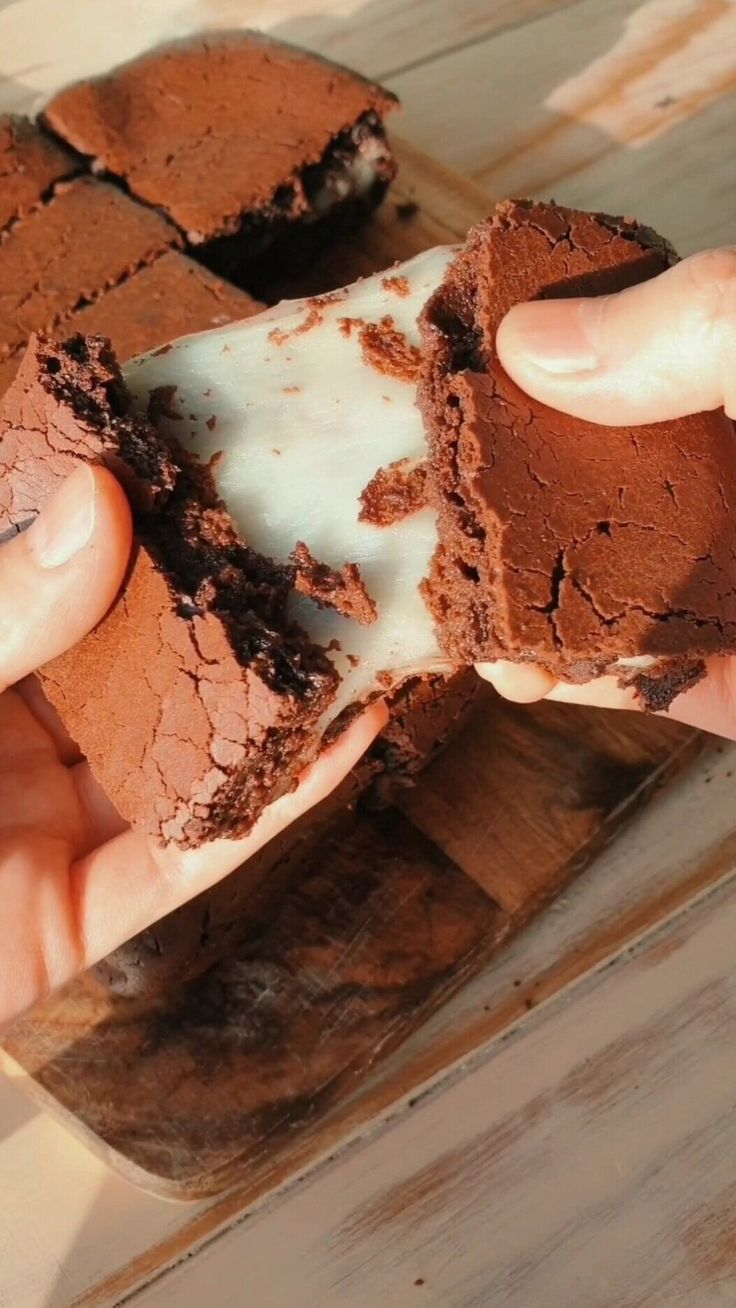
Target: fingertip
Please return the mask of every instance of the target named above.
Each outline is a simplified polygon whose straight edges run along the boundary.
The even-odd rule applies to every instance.
[[[557,683],[554,677],[543,668],[530,664],[514,663],[505,659],[476,665],[476,670],[483,680],[488,681],[503,698],[515,703],[526,704],[537,702],[547,696]]]

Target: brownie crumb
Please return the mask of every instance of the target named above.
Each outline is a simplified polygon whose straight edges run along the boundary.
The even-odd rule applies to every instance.
[[[383,278],[382,283],[383,288],[388,291],[395,294],[401,298],[406,298],[410,293],[410,284],[407,275],[391,275]]]
[[[353,619],[362,625],[369,625],[376,621],[378,614],[376,603],[369,594],[361,577],[358,564],[346,563],[338,570],[316,560],[305,543],[298,542],[291,556],[291,561],[295,569],[295,589],[313,600],[321,607],[332,608],[343,616]]]
[[[415,382],[419,376],[421,365],[421,352],[419,347],[412,345],[397,327],[391,315],[385,315],[379,323],[364,323],[359,329],[359,339],[364,362],[382,374],[410,382]]]
[[[148,419],[155,424],[159,418],[163,417],[172,420],[178,421],[182,419],[182,415],[177,406],[177,386],[173,384],[158,387],[151,391],[148,404]]]
[[[206,424],[205,424],[210,431],[214,430],[217,424],[217,417],[213,414],[210,418],[206,420]]]
[[[428,468],[425,462],[415,463],[405,458],[379,469],[362,492],[360,498],[361,508],[358,520],[379,527],[391,526],[429,505],[429,487]]]
[[[354,329],[362,329],[366,324],[364,319],[352,317],[344,317],[339,320],[339,329],[342,335],[350,338]]]
[[[302,335],[320,325],[323,319],[323,312],[318,302],[308,302],[306,315],[300,324],[287,330],[279,328],[274,328],[269,332],[268,339],[277,345],[282,345],[294,337]]]
[[[677,696],[690,689],[705,677],[707,669],[704,661],[672,660],[667,664],[663,664],[663,670],[657,676],[641,672],[635,679],[633,685],[642,707],[648,712],[659,712],[666,711]]]

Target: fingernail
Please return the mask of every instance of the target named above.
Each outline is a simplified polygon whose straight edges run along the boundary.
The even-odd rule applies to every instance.
[[[596,304],[595,300],[553,300],[524,303],[512,308],[503,324],[503,355],[507,360],[511,351],[516,362],[532,363],[539,368],[554,374],[574,373],[593,370],[601,364],[592,333],[593,324],[590,306]]]
[[[81,464],[66,480],[45,507],[31,530],[29,537],[29,546],[33,555],[40,566],[48,569],[59,567],[67,563],[88,544],[94,528],[96,512],[95,481],[91,468]]]

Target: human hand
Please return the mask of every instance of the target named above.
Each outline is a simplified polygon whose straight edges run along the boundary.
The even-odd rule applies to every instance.
[[[195,850],[162,849],[130,829],[110,805],[31,674],[36,669],[80,640],[105,614],[121,585],[131,546],[131,515],[123,491],[108,471],[80,466],[61,488],[32,528],[0,547],[0,897],[3,938],[0,950],[0,1025],[147,926],[224,877],[339,784],[387,721],[384,704],[373,705],[304,773],[296,789],[268,807],[245,840],[213,842]]]
[[[657,278],[610,296],[533,302],[514,307],[501,324],[497,339],[498,356],[507,373],[525,392],[549,406],[592,422],[618,426],[657,422],[720,407],[736,419],[736,248],[706,251],[677,264]],[[620,688],[616,677],[604,677],[584,685],[570,685],[556,680],[542,668],[505,662],[479,665],[478,671],[505,697],[522,703],[546,699],[606,707],[638,708],[634,690]],[[707,677],[672,703],[668,717],[736,740],[736,657],[709,658]]]

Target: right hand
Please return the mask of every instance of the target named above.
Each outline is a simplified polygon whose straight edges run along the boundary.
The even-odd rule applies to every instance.
[[[513,307],[499,327],[497,346],[500,361],[510,376],[526,393],[553,408],[595,423],[626,426],[667,420],[721,407],[736,420],[736,247],[705,251],[686,259],[654,279],[611,296],[530,302]],[[504,661],[480,665],[477,670],[505,697],[522,703],[545,699],[606,707],[639,708],[633,689],[621,689],[615,677],[605,677],[581,686],[559,682],[543,669]],[[736,740],[736,657],[709,658],[707,678],[676,699],[667,713],[671,718]]]

